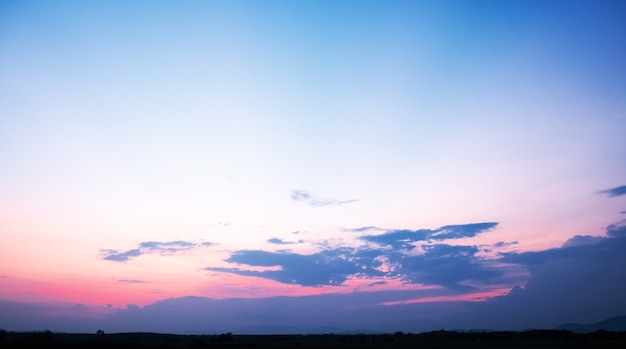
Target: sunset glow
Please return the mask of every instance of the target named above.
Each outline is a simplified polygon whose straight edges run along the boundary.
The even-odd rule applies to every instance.
[[[330,325],[347,330],[425,330],[432,326],[533,328],[626,314],[626,300],[613,292],[626,286],[616,274],[625,263],[626,170],[626,4],[621,1],[83,1],[24,1],[2,1],[0,10],[0,328],[9,330],[108,331],[163,331],[186,333],[253,330],[266,326],[299,326],[304,332]],[[497,311],[519,311],[525,315],[509,322],[493,320]],[[192,322],[212,312],[229,314],[220,322]],[[173,322],[173,313],[190,321]],[[576,299],[579,309],[563,302]]]

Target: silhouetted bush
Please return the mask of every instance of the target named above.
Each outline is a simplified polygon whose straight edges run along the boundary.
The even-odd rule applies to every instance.
[[[217,336],[217,341],[222,342],[229,342],[233,340],[233,337],[232,333],[228,332],[229,333],[223,333]]]

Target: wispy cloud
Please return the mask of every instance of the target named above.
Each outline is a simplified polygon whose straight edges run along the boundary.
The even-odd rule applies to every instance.
[[[188,250],[197,247],[198,245],[196,242],[180,241],[162,242],[156,242],[152,241],[148,242],[142,242],[139,244],[139,248],[144,251],[153,251],[158,252],[165,255],[170,254],[174,254],[180,251]]]
[[[344,231],[354,232],[359,233],[361,233],[369,231],[384,231],[385,229],[373,226],[368,226],[364,227],[348,229],[344,229]]]
[[[615,197],[623,195],[626,195],[626,186],[621,186],[617,187],[604,190],[598,192],[598,194],[602,194],[607,196],[610,197]]]
[[[519,244],[518,243],[518,241],[507,242],[501,241],[491,245],[493,247],[499,248],[504,247],[515,245]]]
[[[138,249],[134,249],[123,252],[119,252],[116,250],[107,249],[109,250],[101,250],[101,254],[104,260],[114,261],[119,262],[123,262],[138,256],[142,255],[144,253]]]
[[[277,238],[271,238],[267,240],[267,242],[278,245],[284,245],[297,244],[304,243],[304,240],[292,241],[287,241]]]
[[[139,284],[144,283],[146,282],[142,280],[130,279],[119,279],[118,282],[133,284]]]
[[[350,203],[359,201],[355,199],[347,200],[340,200],[329,198],[319,198],[314,196],[306,191],[298,190],[294,190],[291,195],[291,199],[295,201],[304,203],[309,205],[318,207],[327,206],[336,206]]]
[[[382,234],[361,236],[360,239],[381,245],[386,245],[396,249],[402,249],[411,250],[415,248],[414,242],[434,240],[439,241],[449,239],[455,239],[473,237],[481,233],[489,231],[495,228],[498,223],[494,222],[487,222],[485,223],[477,223],[461,225],[447,225],[434,230],[429,229],[411,230],[393,230]]]
[[[124,262],[144,254],[155,253],[165,256],[174,255],[180,252],[200,247],[208,247],[214,245],[212,242],[193,242],[178,240],[179,241],[161,242],[151,241],[139,243],[139,247],[122,252],[112,249],[101,249],[100,252],[102,259],[111,261]]]

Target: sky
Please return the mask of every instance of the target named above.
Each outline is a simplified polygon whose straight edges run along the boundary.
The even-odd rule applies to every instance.
[[[626,300],[618,294],[626,285],[626,182],[626,3],[619,1],[45,1],[0,1],[0,327],[7,330],[104,331],[144,331],[181,333],[254,332],[302,333],[328,330],[417,331],[446,328],[549,329],[565,322],[591,323],[626,313]]]

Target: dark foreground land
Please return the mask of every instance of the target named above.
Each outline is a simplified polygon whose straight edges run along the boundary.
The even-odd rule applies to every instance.
[[[598,331],[586,334],[580,334],[562,330],[536,330],[521,332],[458,332],[441,330],[416,334],[397,332],[393,334],[353,334],[349,335],[337,334],[315,335],[234,335],[229,333],[217,335],[177,335],[150,333],[86,334],[62,334],[47,332],[4,332],[0,334],[0,348],[168,348],[439,348],[443,349],[468,348],[537,348],[541,349],[564,348],[626,348],[626,332]]]

